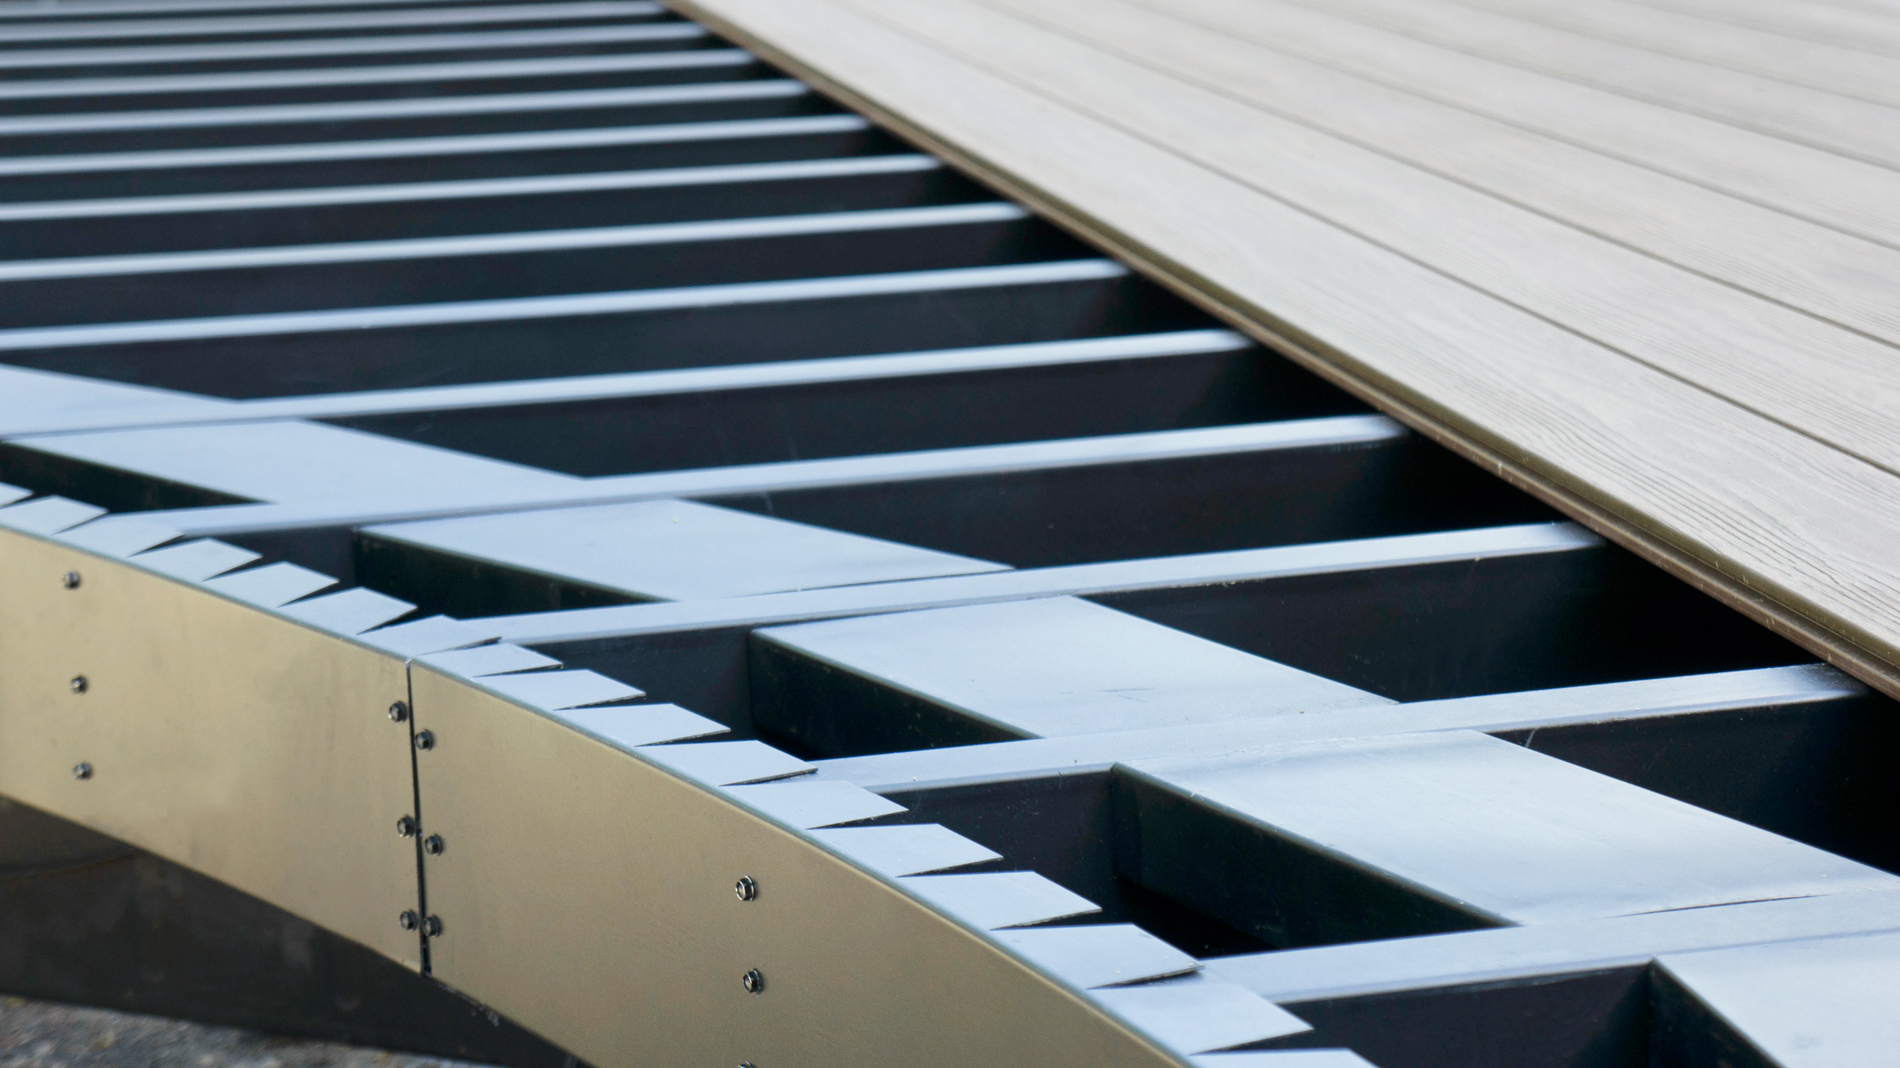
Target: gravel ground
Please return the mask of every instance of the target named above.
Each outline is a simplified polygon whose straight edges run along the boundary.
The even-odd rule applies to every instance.
[[[461,1062],[275,1036],[239,1029],[208,1026],[158,1017],[134,1015],[7,997],[0,999],[0,1068],[473,1068]]]

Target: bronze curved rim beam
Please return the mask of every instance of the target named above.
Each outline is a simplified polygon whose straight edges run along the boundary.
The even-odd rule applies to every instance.
[[[711,1057],[779,1065],[884,1065],[927,1048],[939,1064],[1181,1065],[1186,1054],[1305,1031],[1305,1023],[1232,984],[1198,981],[1199,962],[1126,925],[1056,928],[1035,939],[1009,929],[1096,910],[1091,903],[1029,872],[928,875],[997,855],[936,825],[820,830],[902,809],[858,787],[780,782],[812,767],[756,741],[698,742],[726,728],[670,705],[564,708],[565,702],[639,693],[586,672],[543,672],[524,678],[606,688],[559,698],[512,675],[470,677],[405,656],[487,645],[482,630],[441,618],[377,628],[412,607],[359,588],[275,606],[330,581],[287,564],[228,571],[255,555],[205,540],[146,550],[166,533],[141,521],[86,529],[98,510],[42,498],[0,530],[0,630],[16,637],[0,692],[0,776],[15,797],[206,873],[445,981],[597,1064],[686,1063]]]

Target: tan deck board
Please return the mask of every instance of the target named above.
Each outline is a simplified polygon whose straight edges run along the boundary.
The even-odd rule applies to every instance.
[[[1518,303],[1585,330],[1598,319],[1614,325],[1631,304],[1662,304],[1675,313],[1618,343],[1640,358],[1694,373],[1701,340],[1710,331],[1743,349],[1762,348],[1757,366],[1817,367],[1815,409],[1858,440],[1868,433],[1859,450],[1900,471],[1900,441],[1885,414],[1900,407],[1900,370],[1891,347],[1811,321],[1816,316],[1890,342],[1900,341],[1900,310],[1887,279],[1900,278],[1900,252],[1591,152],[1265,50],[1246,41],[1115,0],[991,0],[991,4],[1164,75],[1109,71],[1104,76],[1145,78],[1158,95],[1186,82],[1271,114],[1251,115],[1205,100],[1300,163],[1273,169],[1295,183],[1310,176],[1322,184],[1308,197],[1280,185],[1274,192]],[[1749,403],[1779,405],[1786,388],[1781,374],[1766,388],[1744,381],[1726,394]],[[1876,391],[1842,409],[1838,386],[1871,384]],[[1710,382],[1739,373],[1726,356],[1706,371]],[[1317,202],[1350,197],[1379,207],[1347,203],[1334,211]],[[1748,296],[1753,292],[1809,313],[1804,316]],[[1392,157],[1376,160],[1341,141]],[[1788,412],[1789,421],[1805,425],[1808,417]],[[1178,106],[1202,106],[1199,94]]]
[[[1900,172],[1718,122],[1466,54],[1280,0],[1148,0],[1155,9],[1273,49],[1463,109],[1819,223],[1900,248],[1900,215],[1891,206],[1900,200]]]
[[[1782,0],[1646,0],[1648,6],[1706,17],[1805,40],[1900,56],[1900,5],[1878,0],[1810,0],[1793,4]]]
[[[1634,545],[1890,689],[1900,689],[1900,477],[1855,457],[1838,438],[1854,428],[1812,418],[1803,434],[1717,394],[1746,387],[1846,406],[1857,399],[1833,395],[1889,386],[1868,367],[1847,374],[1756,333],[1765,307],[1795,318],[1816,347],[1856,336],[1253,107],[968,0],[696,0],[687,7],[1101,242],[1257,335],[1286,342],[1301,358]],[[1557,300],[1565,288],[1597,294],[1569,299],[1568,322],[1500,297],[1517,256],[1518,300]],[[1686,361],[1674,376],[1633,357],[1606,336],[1649,341]],[[1625,291],[1622,306],[1598,289],[1641,262],[1666,292]],[[1870,408],[1859,430],[1884,444],[1892,423]],[[1727,316],[1750,302],[1758,306],[1745,329]],[[1167,51],[1151,40],[1143,56],[1151,64]],[[1578,256],[1611,266],[1584,269]]]
[[[1651,8],[1625,0],[1596,0],[1584,5],[1560,0],[1458,0],[1463,4],[1561,30],[1889,106],[1900,105],[1900,58],[1815,42],[1705,18]]]
[[[1877,164],[1900,166],[1900,111],[1833,94],[1589,38],[1441,0],[1301,0],[1313,7],[1517,66],[1711,118]]]

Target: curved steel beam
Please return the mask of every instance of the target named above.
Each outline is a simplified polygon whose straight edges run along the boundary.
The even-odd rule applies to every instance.
[[[749,1063],[764,1068],[874,1066],[921,1058],[932,1065],[1183,1066],[1189,1056],[1307,1031],[1305,1023],[1238,986],[1199,975],[1200,963],[1129,925],[1034,926],[1097,911],[1093,904],[1031,872],[940,873],[998,856],[938,825],[839,826],[901,813],[901,807],[848,783],[807,781],[811,766],[757,741],[702,742],[725,727],[672,705],[616,704],[640,693],[589,672],[567,671],[445,616],[383,626],[412,607],[362,588],[322,594],[330,578],[211,540],[176,543],[174,531],[57,497],[0,508],[0,632],[11,636],[0,667],[0,792],[205,873],[423,971],[597,1065]]]

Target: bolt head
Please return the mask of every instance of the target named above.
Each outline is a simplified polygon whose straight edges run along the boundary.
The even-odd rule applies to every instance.
[[[389,705],[387,712],[388,718],[393,722],[401,723],[407,720],[409,713],[408,705],[402,701],[396,701]]]
[[[759,969],[755,968],[747,971],[742,977],[742,986],[745,991],[756,995],[762,993],[765,983],[762,973]]]
[[[397,822],[397,832],[400,838],[409,838],[414,836],[418,829],[416,822],[411,816],[403,815]]]
[[[89,689],[89,682],[85,676],[74,676],[69,683],[69,689],[74,694],[84,694]]]
[[[424,751],[432,750],[435,745],[435,737],[431,731],[425,730],[417,733],[414,742],[416,749]]]
[[[73,774],[76,779],[82,781],[89,780],[93,774],[93,767],[87,762],[80,762],[73,767]]]
[[[66,571],[62,577],[61,584],[64,589],[71,590],[79,588],[82,582],[82,576],[76,571]]]
[[[413,931],[417,929],[420,923],[418,915],[414,910],[405,910],[398,916],[398,923],[400,928],[405,931]]]
[[[758,889],[756,881],[752,877],[743,875],[734,884],[734,892],[737,899],[742,902],[749,902],[755,900],[758,894]]]
[[[442,934],[443,924],[438,916],[432,915],[423,920],[423,933],[429,937],[436,937]]]
[[[432,834],[425,839],[423,843],[424,852],[433,856],[443,854],[446,844],[441,836]]]

